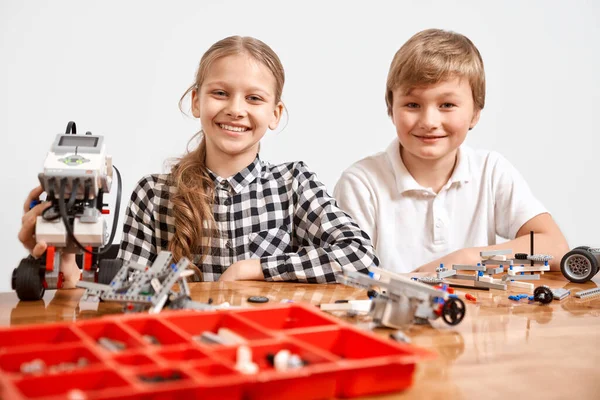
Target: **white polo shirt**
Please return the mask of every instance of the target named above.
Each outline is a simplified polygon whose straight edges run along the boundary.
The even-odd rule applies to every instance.
[[[493,151],[475,150],[463,145],[458,150],[457,164],[450,179],[437,194],[431,189],[419,185],[405,167],[400,155],[399,142],[396,137],[386,151],[360,160],[344,171],[334,190],[334,195],[340,207],[352,216],[359,225],[371,238],[383,268],[401,273],[408,272],[459,249],[496,244],[496,235],[508,239],[514,239],[519,229],[529,220],[537,215],[547,212],[543,205],[534,197],[529,187],[521,175],[504,157]]]

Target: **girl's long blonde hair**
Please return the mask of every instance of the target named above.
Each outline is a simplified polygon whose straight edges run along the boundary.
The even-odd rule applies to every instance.
[[[171,184],[175,189],[175,193],[171,194],[175,230],[169,245],[169,249],[176,260],[186,257],[195,264],[202,263],[210,249],[211,239],[217,235],[217,230],[213,212],[214,186],[205,164],[206,152],[206,142],[201,130],[189,142],[200,136],[201,140],[197,148],[183,155],[172,168],[170,176]],[[280,103],[285,77],[283,67],[279,58],[269,46],[257,39],[250,37],[231,36],[217,42],[208,49],[200,61],[196,76],[195,81],[185,92],[180,99],[179,106],[183,113],[183,100],[191,93],[200,89],[213,62],[229,55],[246,54],[268,67],[275,78],[275,104]],[[195,275],[195,280],[202,280],[202,274],[200,269],[194,265]],[[193,254],[200,254],[200,260],[194,259]]]

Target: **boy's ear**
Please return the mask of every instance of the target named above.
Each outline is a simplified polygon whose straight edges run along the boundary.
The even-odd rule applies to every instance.
[[[192,90],[191,103],[192,113],[195,118],[200,118],[200,114],[199,99],[198,89],[194,89]]]
[[[477,109],[474,114],[472,118],[472,120],[469,126],[469,130],[470,130],[475,127],[479,120],[481,111],[480,109]]]
[[[270,130],[275,130],[277,127],[280,121],[284,108],[284,104],[280,101],[275,107],[274,111],[273,112],[273,118],[271,122],[270,122],[268,126]]]

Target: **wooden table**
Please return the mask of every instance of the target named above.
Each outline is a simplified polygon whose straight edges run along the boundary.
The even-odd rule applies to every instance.
[[[600,296],[585,300],[580,300],[572,296],[548,305],[529,304],[525,299],[517,303],[506,296],[522,291],[487,291],[468,290],[478,298],[477,304],[467,301],[467,315],[460,325],[452,328],[439,319],[430,326],[413,326],[405,332],[411,337],[413,344],[435,351],[439,356],[436,360],[420,363],[411,389],[395,395],[377,397],[378,399],[397,398],[438,398],[442,399],[465,398],[529,398],[533,399],[600,398]],[[331,303],[339,299],[366,299],[365,291],[340,285],[316,285],[288,283],[237,282],[233,283],[202,283],[190,284],[193,300],[206,301],[210,298],[217,304],[227,301],[232,305],[261,306],[247,303],[247,297],[256,295],[267,296],[273,303],[284,299],[315,304]],[[80,301],[83,289],[47,291],[42,302],[19,302],[14,293],[0,293],[0,325],[13,325],[86,319],[121,312],[121,305]],[[539,283],[555,288],[569,288],[572,292],[595,287],[600,283],[600,276],[585,284],[572,284],[565,280],[560,273],[546,273]],[[351,323],[365,322],[365,317],[348,318],[336,313]],[[377,328],[376,333],[387,336],[391,330]]]

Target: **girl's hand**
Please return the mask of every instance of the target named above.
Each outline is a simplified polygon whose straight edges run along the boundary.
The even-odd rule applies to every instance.
[[[264,275],[262,269],[261,263],[259,259],[248,259],[239,261],[233,264],[228,268],[224,272],[219,279],[219,281],[229,281],[252,280],[264,280]]]
[[[21,229],[18,235],[18,238],[27,250],[36,258],[42,257],[48,245],[44,242],[36,242],[35,235],[35,227],[37,219],[51,204],[50,202],[43,202],[30,209],[31,202],[35,200],[39,200],[39,196],[43,193],[43,188],[40,185],[30,192],[23,206],[23,210],[24,214],[22,218],[22,224]]]

